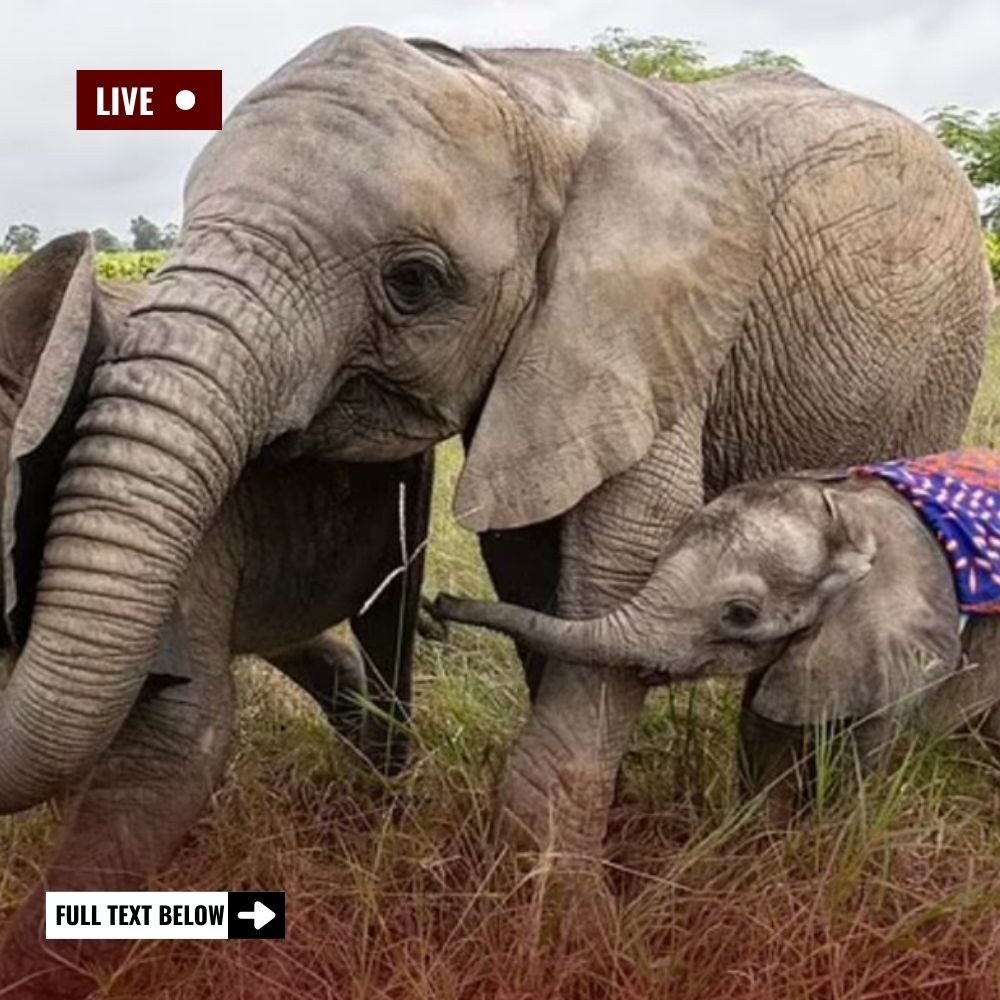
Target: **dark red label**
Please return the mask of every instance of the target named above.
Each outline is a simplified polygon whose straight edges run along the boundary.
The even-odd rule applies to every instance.
[[[222,123],[222,70],[77,70],[77,114],[76,129],[81,130],[119,130],[152,129],[164,130],[219,129]]]

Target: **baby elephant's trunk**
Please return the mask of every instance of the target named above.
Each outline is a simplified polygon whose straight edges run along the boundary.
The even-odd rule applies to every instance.
[[[532,651],[564,661],[580,663],[596,662],[608,666],[644,666],[656,668],[649,651],[642,650],[634,640],[626,609],[618,609],[606,616],[591,619],[569,620],[555,617],[507,603],[463,599],[439,593],[432,610],[437,617],[462,623],[483,626],[510,636]]]

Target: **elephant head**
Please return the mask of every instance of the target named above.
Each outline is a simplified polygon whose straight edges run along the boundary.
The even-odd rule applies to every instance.
[[[48,519],[61,462],[70,446],[74,425],[83,408],[91,373],[107,343],[109,319],[99,297],[94,295],[94,261],[86,235],[58,238],[30,258],[0,286],[0,472],[3,609],[3,646],[21,646],[26,639]]]
[[[898,708],[909,696],[928,689],[954,669],[960,658],[958,611],[950,569],[939,546],[910,507],[882,484],[869,481],[833,483],[792,477],[733,488],[690,517],[664,551],[649,580],[632,599],[606,616],[588,620],[563,620],[506,604],[438,597],[437,610],[445,618],[496,628],[533,649],[569,662],[588,662],[638,668],[650,682],[687,680],[708,675],[762,673],[755,681],[750,710],[778,725],[801,726],[865,717]]]
[[[140,690],[179,583],[199,539],[247,462],[262,450],[364,460],[396,459],[422,450],[479,417],[458,492],[457,511],[469,528],[505,527],[552,518],[643,454],[659,428],[705,394],[736,336],[759,270],[766,235],[764,195],[704,113],[685,94],[668,94],[581,55],[530,52],[460,53],[431,42],[403,42],[374,30],[347,29],[318,40],[243,99],[197,159],[188,177],[180,242],[127,319],[123,335],[98,363],[56,491],[30,632],[0,706],[0,813],[29,806],[83,773],[106,747]],[[84,267],[75,286],[77,324],[98,323]]]

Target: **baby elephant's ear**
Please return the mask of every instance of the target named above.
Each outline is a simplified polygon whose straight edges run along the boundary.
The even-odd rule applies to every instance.
[[[808,725],[847,719],[858,721],[885,712],[897,712],[917,707],[912,703],[930,691],[960,663],[959,615],[950,568],[941,549],[910,507],[893,498],[855,494],[834,497],[835,531],[842,535],[842,550],[831,555],[844,563],[837,572],[850,575],[860,560],[868,561],[871,570],[841,588],[827,603],[816,626],[798,638],[764,674],[751,704],[756,713],[779,724]]]
[[[76,421],[83,408],[91,374],[106,341],[106,328],[96,290],[93,249],[86,233],[59,237],[34,254],[0,284],[0,472],[3,478],[2,540],[4,619],[9,641],[21,646],[25,640],[36,590],[46,532],[61,463],[70,445]]]
[[[878,547],[874,533],[869,523],[870,509],[860,495],[843,492],[835,488],[827,487],[822,489],[822,496],[829,520],[825,533],[831,554],[828,574],[820,588],[826,593],[832,594],[863,579],[870,571]]]

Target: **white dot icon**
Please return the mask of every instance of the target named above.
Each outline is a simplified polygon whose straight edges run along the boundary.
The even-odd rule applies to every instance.
[[[196,104],[196,95],[191,91],[186,89],[180,91],[176,94],[175,101],[178,108],[184,111],[190,110]]]

